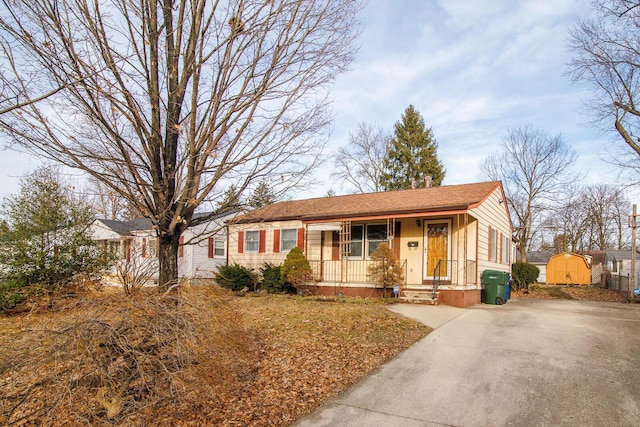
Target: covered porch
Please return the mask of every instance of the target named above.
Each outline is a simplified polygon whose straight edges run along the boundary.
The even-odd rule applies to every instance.
[[[392,296],[393,290],[379,288],[373,281],[369,272],[372,264],[380,261],[372,261],[369,256],[381,242],[386,241],[393,250],[404,270],[404,282],[400,283],[401,295],[427,294],[445,303],[457,298],[456,294],[477,290],[478,303],[480,298],[480,287],[478,281],[477,252],[477,220],[467,212],[438,212],[399,216],[358,218],[328,222],[309,222],[305,224],[307,235],[306,253],[312,268],[317,294],[333,295]]]

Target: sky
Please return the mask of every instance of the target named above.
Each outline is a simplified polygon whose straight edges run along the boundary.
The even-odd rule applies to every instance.
[[[431,127],[438,144],[438,156],[447,171],[443,185],[459,184],[486,180],[479,172],[479,163],[490,154],[496,152],[509,129],[528,126],[544,131],[553,136],[560,135],[578,154],[577,164],[571,165],[585,174],[585,182],[615,182],[616,175],[606,160],[609,154],[605,147],[611,143],[622,144],[620,140],[591,126],[583,104],[588,94],[586,86],[572,83],[567,73],[571,54],[567,48],[567,34],[577,17],[588,17],[592,11],[588,0],[401,0],[370,0],[362,15],[363,31],[359,40],[361,47],[350,72],[341,76],[332,90],[335,124],[331,140],[332,149],[348,144],[350,131],[354,131],[360,122],[375,124],[391,134],[395,123],[410,103],[421,113],[427,127]],[[323,195],[330,186],[339,194],[348,191],[324,175],[325,185],[315,192]]]
[[[331,89],[332,107],[335,118],[327,155],[349,142],[349,132],[355,131],[360,122],[376,125],[391,134],[395,123],[410,104],[417,108],[438,142],[438,156],[446,170],[444,185],[483,181],[478,166],[485,157],[499,150],[499,144],[510,129],[527,126],[542,130],[553,136],[560,134],[578,154],[577,164],[567,166],[583,172],[587,183],[615,183],[615,170],[605,161],[609,155],[606,146],[623,143],[613,135],[606,135],[591,126],[583,104],[587,94],[584,86],[572,83],[567,73],[571,54],[567,48],[567,32],[578,16],[585,17],[592,13],[588,0],[370,0],[361,14],[362,32],[358,41],[360,48],[350,71],[338,77]],[[30,172],[40,163],[28,155],[0,150],[0,198],[16,192],[19,177]],[[331,178],[332,166],[330,162],[315,174],[323,184],[291,196],[297,198],[323,196],[330,188],[340,195],[350,190]]]

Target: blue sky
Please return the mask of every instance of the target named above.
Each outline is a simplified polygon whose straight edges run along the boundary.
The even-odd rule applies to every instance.
[[[482,181],[478,165],[488,155],[497,150],[508,129],[529,125],[554,135],[561,134],[578,153],[578,162],[571,166],[585,173],[587,182],[615,182],[615,174],[602,174],[603,170],[613,170],[604,160],[608,155],[605,146],[610,143],[623,145],[614,135],[605,135],[588,124],[588,117],[583,114],[584,87],[571,83],[566,73],[571,54],[566,48],[567,30],[578,16],[587,16],[591,11],[589,0],[371,0],[361,14],[363,29],[359,42],[361,48],[349,72],[339,77],[331,91],[335,121],[327,154],[348,143],[350,134],[360,122],[378,125],[390,133],[408,104],[413,104],[421,113],[427,126],[432,128],[439,146],[438,154],[446,169],[445,185]],[[18,177],[33,170],[39,162],[26,155],[3,151],[0,155],[0,198],[16,191]],[[339,194],[348,191],[330,178],[331,162],[316,174],[325,184],[293,196],[297,198],[323,195],[331,187]]]
[[[615,174],[603,175],[601,171],[613,169],[604,160],[608,155],[604,145],[609,142],[622,143],[612,135],[605,135],[588,124],[588,118],[584,113],[585,87],[571,83],[566,69],[572,55],[567,49],[567,31],[578,16],[585,17],[591,13],[589,0],[481,0],[406,0],[400,1],[370,0],[362,16],[364,27],[360,40],[361,48],[351,71],[339,78],[332,92],[336,119],[331,141],[332,148],[349,143],[349,133],[361,122],[375,124],[392,133],[394,124],[410,103],[421,112],[427,126],[432,128],[439,146],[438,155],[446,168],[445,185],[482,181],[478,165],[489,154],[498,150],[500,142],[509,129],[528,125],[545,131],[553,136],[560,134],[578,153],[577,169],[586,173],[585,181],[614,183]],[[330,185],[339,193],[347,191],[320,174],[327,184],[316,192],[321,196]]]

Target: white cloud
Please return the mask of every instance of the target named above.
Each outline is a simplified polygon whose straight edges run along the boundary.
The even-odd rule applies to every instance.
[[[393,126],[408,105],[413,104],[422,114],[427,125],[432,128],[439,144],[439,155],[447,170],[446,183],[470,182],[479,179],[478,162],[496,150],[509,128],[530,125],[554,135],[561,134],[581,155],[576,167],[597,170],[602,163],[601,148],[594,141],[602,140],[599,132],[585,125],[586,118],[582,113],[583,89],[571,84],[565,73],[571,55],[566,48],[567,31],[576,17],[590,12],[589,0],[465,1],[451,0],[429,1],[409,0],[401,1],[371,0],[363,14],[365,28],[361,38],[362,48],[352,71],[339,79],[334,91],[336,120],[333,142],[335,146],[347,143],[348,132],[360,122],[374,123],[392,132]]]

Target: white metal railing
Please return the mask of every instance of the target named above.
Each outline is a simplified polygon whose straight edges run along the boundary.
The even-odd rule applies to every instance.
[[[370,273],[370,266],[383,261],[346,259],[344,260],[331,260],[317,261],[309,260],[312,269],[314,280],[318,282],[366,284],[372,283],[372,279]],[[404,272],[405,284],[406,282],[406,260],[400,260]]]

